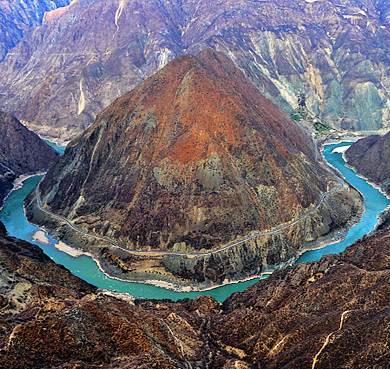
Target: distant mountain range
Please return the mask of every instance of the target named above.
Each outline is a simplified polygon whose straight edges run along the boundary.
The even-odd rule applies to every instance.
[[[17,45],[21,40],[26,32],[31,28],[41,25],[44,17],[45,13],[60,7],[68,5],[72,0],[40,0],[38,1],[0,1],[0,62],[4,59],[10,49]]]
[[[47,209],[70,220],[87,232],[109,237],[128,249],[195,253],[216,249],[251,235],[291,222],[316,207],[323,193],[336,186],[334,179],[316,162],[312,138],[282,110],[264,97],[224,54],[207,49],[195,56],[187,55],[178,57],[131,92],[119,98],[99,115],[94,124],[68,145],[65,155],[46,175],[40,186],[42,204]],[[278,265],[294,258],[304,245],[345,226],[359,211],[360,196],[354,191],[345,190],[334,194],[304,221],[282,233],[268,236],[230,249],[231,257],[208,255],[209,261],[190,259],[200,265],[190,266],[167,257],[161,261],[169,272],[202,282],[209,279],[214,283],[219,283],[229,274],[252,273],[269,265]],[[34,202],[29,202],[28,213],[35,224],[43,224],[48,229],[62,228],[61,222],[55,226],[51,217],[44,217]],[[129,270],[142,269],[129,260]],[[333,201],[343,201],[344,207],[338,210]]]
[[[195,54],[206,47],[210,47],[229,56],[267,97],[291,114],[298,105],[298,96],[304,94],[306,106],[325,123],[335,127],[358,130],[363,129],[373,130],[388,126],[389,104],[389,33],[390,9],[387,1],[332,0],[328,1],[284,0],[262,1],[238,0],[171,0],[167,1],[153,0],[144,1],[136,0],[79,0],[66,7],[47,14],[43,25],[28,32],[21,43],[11,51],[0,65],[0,106],[31,126],[35,131],[52,138],[60,136],[64,140],[74,138],[92,123],[99,112],[115,99],[133,88],[177,56],[186,53]]]

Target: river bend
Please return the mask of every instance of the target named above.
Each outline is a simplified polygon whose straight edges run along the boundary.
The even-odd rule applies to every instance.
[[[27,222],[24,215],[23,206],[23,200],[28,194],[40,181],[41,176],[34,176],[24,181],[22,188],[12,192],[6,201],[0,213],[0,218],[7,228],[9,235],[34,243],[41,247],[46,254],[56,262],[63,265],[79,277],[103,289],[114,290],[118,292],[126,292],[136,297],[153,298],[168,298],[175,300],[187,297],[192,298],[205,294],[211,295],[219,301],[223,301],[234,292],[241,291],[258,280],[258,279],[221,286],[206,292],[177,292],[145,284],[120,281],[106,276],[100,271],[96,263],[89,257],[84,255],[73,257],[59,250],[54,245],[58,243],[49,236],[50,244],[34,241],[32,237],[40,229]],[[350,244],[372,230],[378,222],[378,214],[384,210],[390,204],[390,200],[385,197],[376,189],[370,185],[363,179],[357,176],[351,169],[347,168],[341,154],[332,152],[334,148],[349,145],[345,143],[326,145],[323,154],[327,161],[339,170],[349,182],[364,194],[366,210],[361,221],[349,231],[344,241],[333,244],[321,249],[307,252],[300,257],[299,262],[318,260],[325,254],[341,252]]]

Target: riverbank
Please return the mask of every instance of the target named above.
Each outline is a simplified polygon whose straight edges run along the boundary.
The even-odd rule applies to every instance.
[[[390,200],[390,194],[386,193],[379,185],[371,181],[366,177],[359,173],[358,173],[356,168],[348,163],[345,156],[344,152],[343,157],[343,158],[346,163],[346,167],[347,167],[355,172],[356,176],[362,179],[372,186],[374,188],[380,192],[383,196]],[[372,234],[376,231],[377,227],[381,225],[388,217],[390,213],[390,204],[389,206],[382,211],[382,212],[377,215],[378,221],[378,223],[374,229],[370,234]]]
[[[91,255],[98,266],[99,270],[107,277],[121,281],[136,283],[144,283],[180,292],[196,291],[200,292],[209,291],[224,285],[239,283],[243,281],[255,280],[271,273],[275,270],[284,266],[293,264],[300,256],[309,251],[317,250],[338,242],[345,237],[347,230],[357,223],[361,218],[362,209],[360,209],[355,217],[350,220],[345,229],[333,231],[320,239],[312,242],[306,242],[304,247],[295,249],[290,258],[281,263],[270,265],[264,265],[260,268],[256,268],[252,273],[244,272],[238,272],[234,275],[223,278],[221,282],[216,281],[212,282],[208,281],[204,282],[196,281],[187,278],[185,279],[173,274],[162,267],[163,257],[154,262],[154,267],[149,270],[144,266],[150,262],[138,259],[138,267],[134,266],[134,261],[126,264],[122,261],[129,258],[131,251],[123,250],[119,252],[113,246],[98,244],[103,240],[95,240],[91,243],[85,241],[86,234],[78,235],[72,235],[70,239],[64,238],[66,243],[73,245],[78,244],[81,246],[81,253]],[[243,243],[233,247],[238,250],[232,255],[226,252],[225,258],[229,258],[234,259],[237,254],[242,252],[242,248],[249,249],[253,246]],[[183,257],[179,263],[186,262],[183,258],[193,258],[201,260],[205,255],[179,255]],[[102,248],[109,248],[109,258],[102,257]],[[64,234],[69,237],[71,233],[77,233],[68,231]],[[361,198],[360,203],[364,202],[364,198],[360,193]],[[225,251],[216,251],[212,253],[225,253]],[[140,272],[132,272],[136,269],[140,270]],[[347,185],[346,191],[349,191]],[[329,193],[327,197],[332,196]]]
[[[23,187],[23,183],[28,179],[36,176],[40,176],[45,174],[45,172],[38,172],[40,173],[33,174],[29,174],[18,176],[13,182],[13,187],[7,194],[3,200],[3,203],[0,202],[0,212],[3,208],[5,203],[8,198],[12,193],[13,192]]]
[[[343,147],[339,150],[335,149],[334,152],[338,152],[342,154],[342,157],[345,162],[345,166],[355,172],[356,176],[364,180],[374,188],[378,190],[383,196],[390,200],[390,194],[383,190],[380,185],[372,181],[358,172],[355,167],[349,164],[345,154],[347,150]],[[370,136],[368,135],[377,134],[382,135],[387,133],[387,130],[377,130],[379,131],[365,132],[366,134],[361,133],[357,136],[353,137],[352,136],[348,136],[342,139],[336,140],[335,144],[336,143],[349,142],[356,142],[357,140]],[[326,141],[323,144],[323,146],[328,145],[334,143],[332,139],[332,142]],[[390,206],[382,212],[390,212]],[[380,214],[377,219],[381,220]]]
[[[270,275],[274,271],[266,272],[262,272],[261,274],[252,276],[238,280],[226,280],[220,284],[207,287],[201,288],[195,286],[185,285],[180,285],[174,281],[171,282],[162,280],[151,279],[147,279],[148,277],[137,279],[122,278],[114,275],[113,270],[110,270],[103,267],[103,264],[100,259],[92,255],[91,256],[97,265],[100,271],[108,278],[127,283],[134,283],[142,285],[145,284],[151,286],[160,288],[174,292],[183,294],[191,292],[200,293],[212,291],[222,287],[230,286],[248,282],[254,281],[254,283],[258,280],[263,279]]]
[[[345,154],[343,154],[343,158],[346,163],[346,165],[347,167],[355,172],[356,176],[364,180],[369,184],[376,189],[384,196],[388,199],[390,200],[390,194],[386,193],[380,186],[380,185],[372,181],[358,172],[355,167],[349,164],[345,156]]]
[[[390,204],[389,197],[384,195],[378,188],[368,181],[357,174],[345,161],[343,153],[338,153],[340,160],[334,160],[333,164],[329,163],[327,164],[342,176],[354,187],[362,194],[365,200],[366,208],[362,219],[356,227],[352,227],[343,241],[334,245],[326,246],[322,249],[302,255],[298,262],[311,261],[328,253],[339,252],[343,251],[346,247],[365,235],[374,233],[382,222],[380,215],[388,208]],[[328,151],[327,146],[335,142],[333,141],[324,140],[322,143],[323,152]],[[338,144],[341,145],[346,142],[351,143],[351,137],[338,140]]]
[[[181,299],[185,297],[194,298],[205,292],[183,292],[177,293],[171,290],[155,287],[156,283],[152,284],[145,284],[146,281],[150,283],[151,274],[145,273],[142,283],[137,279],[136,283],[124,282],[126,279],[120,277],[109,278],[105,275],[110,275],[109,268],[105,268],[97,258],[93,259],[84,255],[74,258],[60,251],[53,245],[46,245],[42,244],[41,247],[53,260],[64,265],[76,275],[101,288],[119,292],[128,293],[137,297],[156,298],[169,298],[173,300]],[[24,216],[22,203],[24,198],[31,190],[40,179],[29,178],[25,185],[30,187],[20,189],[13,194],[19,199],[10,199],[5,211],[0,216],[6,220],[6,226],[12,236],[28,240],[39,229],[32,226],[27,223]],[[223,287],[210,287],[204,290],[219,301],[223,301],[232,293],[238,291],[242,291],[247,287],[257,281],[256,277],[263,276],[274,270],[265,271],[264,269],[250,276],[244,276],[240,279],[247,282],[240,282],[237,280],[224,280],[220,285]],[[336,239],[326,239],[311,245],[310,250],[314,249],[328,253],[337,252],[337,244],[332,244],[327,252],[324,246],[340,239],[340,234],[336,234]],[[319,259],[322,255],[316,255],[314,260]],[[69,245],[74,245],[74,242],[65,242]],[[16,209],[20,208],[20,212],[17,215]],[[377,224],[377,212],[374,217]],[[300,250],[299,254],[308,250]],[[59,230],[64,233],[64,228]],[[354,243],[353,239],[350,243]]]

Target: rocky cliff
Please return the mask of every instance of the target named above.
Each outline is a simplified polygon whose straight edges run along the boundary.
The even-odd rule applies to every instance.
[[[25,368],[190,368],[271,368],[317,369],[330,368],[386,368],[390,359],[389,343],[390,307],[390,240],[388,230],[357,242],[339,255],[329,255],[316,262],[305,263],[277,271],[267,279],[259,282],[242,293],[235,293],[222,304],[207,296],[175,302],[167,300],[146,301],[133,299],[129,295],[98,291],[46,257],[37,246],[6,236],[0,222],[0,366],[8,369]]]
[[[43,25],[26,34],[23,40],[0,65],[0,93],[4,95],[0,102],[0,106],[48,137],[65,139],[74,138],[93,122],[97,114],[115,99],[133,88],[177,56],[186,53],[194,54],[207,47],[223,52],[231,58],[266,96],[290,113],[298,106],[298,95],[305,95],[305,105],[328,125],[349,129],[377,129],[388,125],[389,45],[389,10],[387,1],[326,1],[287,0],[269,1],[234,0],[166,1],[113,0],[107,1],[85,0],[75,2],[69,7],[47,14]]]
[[[361,174],[368,179],[378,185],[390,196],[390,133],[385,134],[387,135],[381,136],[377,135],[369,136],[356,142],[346,151],[345,156],[349,164],[356,168],[357,172]]]
[[[71,0],[41,0],[37,1],[0,1],[0,62],[4,59],[8,51],[18,44],[29,29],[41,25],[44,17],[45,13],[53,10],[59,7],[63,7],[69,4]]]
[[[49,146],[34,133],[30,131],[11,115],[0,111],[0,206],[5,196],[12,188],[14,179],[21,175],[32,174],[40,172],[47,171],[52,164],[57,160],[58,156],[54,149]]]
[[[223,54],[208,49],[196,56],[180,56],[130,93],[121,97],[99,115],[95,123],[82,135],[70,143],[59,163],[48,172],[40,186],[42,204],[47,209],[70,220],[86,232],[109,237],[127,249],[195,253],[218,249],[246,237],[292,221],[316,207],[326,188],[336,188],[335,179],[319,166],[315,159],[312,139],[279,108],[266,99]],[[359,213],[360,195],[347,188],[325,202],[303,222],[278,234],[269,235],[232,248],[235,257],[227,257],[226,253],[205,259],[194,259],[178,262],[176,256],[166,257],[161,261],[166,269],[182,277],[220,284],[227,275],[238,275],[237,267],[232,269],[227,262],[235,260],[248,273],[254,273],[266,265],[277,265],[293,259],[304,244],[345,226]],[[37,209],[30,198],[29,215],[37,223],[53,229],[52,220]],[[337,196],[346,205],[341,209],[333,204]],[[214,270],[205,278],[205,265]],[[130,259],[130,270],[139,270]]]

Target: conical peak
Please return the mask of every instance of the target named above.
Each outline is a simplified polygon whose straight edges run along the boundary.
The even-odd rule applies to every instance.
[[[239,235],[245,235],[252,231],[267,229],[290,220],[293,214],[300,213],[317,200],[321,191],[322,183],[315,173],[321,170],[312,159],[301,153],[309,150],[310,140],[287,115],[262,96],[234,64],[222,54],[206,50],[196,56],[180,56],[132,91],[118,99],[100,115],[94,125],[67,150],[59,167],[54,168],[41,185],[42,197],[53,210],[60,208],[65,216],[70,213],[77,219],[85,214],[99,218],[95,232],[107,233],[106,221],[114,238],[125,240],[130,247],[172,248],[175,243],[184,242],[196,249],[229,242]],[[66,196],[49,198],[52,186],[49,179],[55,181]]]
[[[206,159],[213,152],[225,157],[227,149],[237,150],[242,148],[251,133],[252,139],[271,141],[273,146],[296,149],[310,154],[308,140],[286,114],[264,97],[226,56],[209,48],[196,55],[184,55],[175,59],[153,76],[129,93],[121,97],[101,114],[94,126],[99,125],[102,120],[106,122],[114,129],[117,124],[126,129],[126,133],[133,131],[132,137],[143,143],[143,147],[149,147],[143,155],[149,155],[150,159],[155,157],[155,145],[165,145],[161,149],[170,160],[186,164]]]

